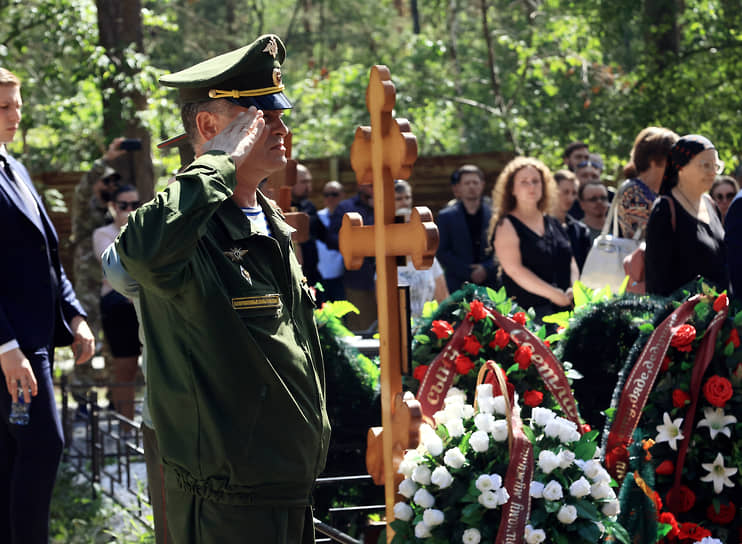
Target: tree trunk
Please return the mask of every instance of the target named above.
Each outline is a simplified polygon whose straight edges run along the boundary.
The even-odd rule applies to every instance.
[[[137,90],[131,81],[136,75],[136,68],[131,68],[126,61],[126,50],[132,47],[138,52],[143,52],[143,41],[141,11],[141,0],[96,0],[98,16],[99,40],[101,45],[105,50],[112,66],[102,78],[103,114],[103,131],[107,143],[119,136],[142,139],[142,147],[140,151],[130,151],[113,166],[121,173],[123,179],[127,180],[138,188],[142,200],[150,200],[154,193],[154,174],[151,153],[151,139],[149,134],[136,119],[136,113],[147,109],[147,97]]]
[[[655,65],[655,71],[660,72],[666,68],[678,54],[680,36],[678,22],[678,17],[681,10],[681,0],[644,0],[643,10],[644,14],[643,33],[649,59],[652,59]]]

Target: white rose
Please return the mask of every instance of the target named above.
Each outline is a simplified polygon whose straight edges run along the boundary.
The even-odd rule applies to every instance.
[[[490,438],[488,433],[482,430],[478,430],[471,434],[470,438],[469,443],[476,452],[486,452],[489,448],[489,442]]]
[[[461,468],[466,462],[466,458],[459,448],[455,447],[447,450],[444,455],[444,463],[449,466],[456,469]]]
[[[493,397],[493,385],[489,383],[479,384],[476,389],[477,393],[477,402],[481,402],[484,399]]]
[[[491,475],[483,474],[477,478],[475,485],[480,492],[484,492],[493,489],[493,482],[490,476]]]
[[[711,537],[704,537],[704,538],[700,540],[697,544],[724,544],[721,540]]]
[[[545,435],[551,438],[558,438],[562,427],[559,418],[555,418],[547,422],[547,423],[544,427],[544,431]]]
[[[599,482],[591,485],[591,493],[594,498],[598,500],[607,499],[615,499],[615,493],[609,485],[605,482]]]
[[[403,474],[406,478],[410,478],[415,468],[418,466],[416,461],[409,459],[405,456],[405,458],[401,461],[398,469],[398,473]]]
[[[448,421],[455,419],[459,419],[463,417],[463,409],[464,405],[460,403],[453,403],[446,406],[444,410],[446,414]]]
[[[598,460],[593,459],[585,463],[583,470],[586,476],[591,480],[595,480],[601,472],[602,467],[603,468]]]
[[[495,441],[502,442],[506,441],[508,438],[508,429],[506,420],[498,420],[494,422],[492,430],[492,434]]]
[[[403,502],[397,502],[393,508],[395,519],[399,519],[403,521],[408,521],[412,519],[414,515],[414,511],[412,509],[407,503]]]
[[[610,474],[602,467],[601,467],[597,474],[595,478],[593,478],[593,483],[605,482],[606,483],[610,484],[611,478]]]
[[[571,484],[569,488],[570,494],[576,498],[580,498],[588,495],[591,491],[591,485],[588,480],[584,477],[579,477],[581,478]]]
[[[488,509],[492,509],[496,508],[499,504],[497,494],[490,490],[481,493],[478,498],[478,502],[486,508]]]
[[[441,510],[435,509],[426,509],[423,513],[423,522],[430,527],[434,527],[443,523],[445,519],[444,514]]]
[[[463,421],[460,417],[456,417],[458,418],[453,418],[448,421],[445,426],[449,433],[450,437],[459,437],[463,435],[465,431]]]
[[[542,498],[543,496],[544,487],[545,487],[543,483],[533,480],[530,486],[530,496],[533,498]]]
[[[560,468],[565,469],[571,466],[574,461],[576,456],[574,452],[570,450],[561,450],[558,455],[559,459],[559,464]]]
[[[544,499],[552,501],[561,500],[563,497],[563,493],[562,486],[556,480],[551,480],[545,485],[543,490],[542,495]]]
[[[449,416],[448,412],[444,410],[440,410],[433,413],[433,418],[437,426],[441,425],[445,425],[448,420]]]
[[[428,508],[432,508],[435,502],[433,495],[423,488],[419,488],[414,494],[413,500],[416,504],[425,509]]]
[[[539,454],[538,463],[538,467],[546,474],[550,473],[559,466],[559,457],[550,450],[542,450]]]
[[[577,440],[579,440],[580,436],[575,423],[571,421],[560,417],[555,418],[560,421],[560,427],[558,435],[561,442],[565,444],[571,443]]]
[[[616,500],[612,500],[605,503],[602,508],[602,513],[609,517],[617,516],[620,511],[620,502]]]
[[[451,387],[448,392],[444,401],[444,405],[447,406],[455,404],[466,404],[466,392],[456,387]]]
[[[424,522],[420,522],[415,525],[415,534],[416,538],[421,539],[428,538],[432,536],[430,529]]]
[[[479,413],[474,416],[474,423],[477,429],[486,432],[491,432],[494,424],[495,420],[493,415],[488,413]]]
[[[453,483],[454,479],[448,470],[444,466],[439,466],[432,472],[431,479],[431,483],[437,486],[441,489],[447,488]]]
[[[494,398],[490,396],[491,397],[478,398],[478,409],[480,413],[484,413],[491,414],[494,412]]]
[[[462,540],[463,544],[479,544],[481,540],[481,534],[479,530],[475,528],[470,528],[465,530],[462,536]]]
[[[494,398],[494,411],[499,414],[504,415],[506,414],[506,405],[504,396],[500,395]]]
[[[440,455],[443,451],[443,443],[440,437],[436,435],[433,435],[426,438],[424,442],[424,447],[432,456],[436,457]]]
[[[540,544],[545,541],[546,537],[545,531],[541,529],[534,529],[530,525],[526,525],[525,538],[527,544]]]
[[[546,408],[540,407],[534,407],[531,412],[532,420],[534,423],[540,426],[545,427],[549,421],[553,420],[556,417],[554,412]]]
[[[419,484],[424,485],[429,485],[431,482],[431,470],[427,466],[423,465],[418,465],[413,471],[412,476],[412,480]]]
[[[399,493],[405,497],[409,499],[414,495],[418,488],[417,484],[413,480],[406,478],[400,483],[399,488]]]
[[[577,511],[575,506],[571,505],[562,505],[557,514],[557,519],[562,523],[566,525],[572,524],[577,518]]]
[[[497,498],[498,505],[502,505],[508,502],[509,498],[509,494],[506,488],[502,487],[501,487],[495,491],[495,494]]]
[[[468,404],[465,404],[462,409],[462,418],[466,420],[470,419],[473,417],[475,412],[473,406]]]
[[[494,489],[498,489],[498,488],[502,487],[502,478],[499,474],[495,473],[489,475],[491,482],[492,480],[492,485]]]

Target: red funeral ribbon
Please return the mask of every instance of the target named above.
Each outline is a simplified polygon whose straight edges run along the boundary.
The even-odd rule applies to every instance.
[[[725,305],[715,316],[709,326],[696,354],[691,379],[691,402],[686,415],[683,427],[683,439],[679,447],[675,471],[675,478],[673,487],[667,495],[668,509],[675,514],[683,511],[682,506],[678,503],[681,496],[677,490],[680,488],[683,468],[693,428],[695,412],[700,394],[701,383],[704,375],[714,354],[716,339],[721,328],[728,315],[728,299]]]
[[[494,310],[489,311],[497,325],[508,333],[516,344],[528,346],[534,352],[531,360],[536,367],[549,392],[553,395],[569,420],[575,423],[582,433],[582,427],[578,409],[573,393],[565,374],[562,366],[548,347],[537,336],[514,320]]]
[[[469,335],[473,327],[473,323],[466,318],[459,325],[446,345],[429,366],[418,391],[417,398],[420,404],[423,416],[431,425],[435,426],[433,422],[433,415],[443,408],[443,402],[453,383],[456,374],[455,361],[463,346],[465,337]]]
[[[517,406],[515,404],[511,414],[511,429],[513,440],[504,485],[510,496],[509,501],[503,506],[500,524],[495,544],[523,544],[525,536],[525,529],[530,517],[530,487],[533,475],[534,466],[533,447],[523,432],[522,423]]]
[[[669,347],[673,334],[673,329],[689,319],[696,305],[701,299],[701,295],[695,295],[673,311],[653,332],[625,382],[607,441],[606,450],[606,468],[615,479],[620,483],[626,475],[629,457],[627,447],[635,430],[648,397],[654,385],[664,357]]]

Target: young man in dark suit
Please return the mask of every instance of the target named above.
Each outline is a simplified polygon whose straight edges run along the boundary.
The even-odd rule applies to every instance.
[[[72,344],[77,362],[83,362],[93,355],[94,341],[81,307],[59,261],[57,234],[23,165],[8,154],[5,145],[13,140],[21,119],[20,79],[7,70],[0,68],[0,245],[3,249],[3,265],[0,269],[0,366],[6,387],[0,387],[0,542],[12,544],[46,544],[48,540],[49,505],[63,446],[63,434],[55,402],[52,378],[54,347]],[[30,421],[24,425],[9,423],[11,403],[18,400],[19,390],[30,404]]]

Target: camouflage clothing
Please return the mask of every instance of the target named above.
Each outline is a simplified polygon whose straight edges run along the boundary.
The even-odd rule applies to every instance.
[[[101,289],[102,273],[100,262],[96,258],[93,251],[92,236],[94,230],[111,222],[111,218],[105,203],[100,201],[93,193],[93,187],[108,167],[102,158],[95,161],[91,170],[85,174],[78,185],[76,186],[72,211],[72,233],[70,239],[74,261],[73,271],[74,281],[74,287],[80,302],[88,315],[88,323],[97,341],[99,340],[101,331],[99,306]]]

